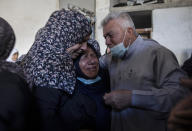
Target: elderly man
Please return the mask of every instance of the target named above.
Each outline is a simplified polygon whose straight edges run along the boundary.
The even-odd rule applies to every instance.
[[[110,76],[111,86],[111,92],[104,95],[104,99],[106,104],[111,105],[113,109],[112,116],[111,130],[114,131],[167,131],[167,119],[170,111],[174,105],[189,92],[179,85],[179,80],[181,77],[185,77],[185,73],[180,69],[176,58],[172,52],[155,41],[153,40],[144,40],[136,33],[133,21],[127,13],[111,13],[102,21],[103,31],[103,35],[106,41],[106,45],[110,48],[111,53],[102,57],[100,61],[101,66],[108,68]]]

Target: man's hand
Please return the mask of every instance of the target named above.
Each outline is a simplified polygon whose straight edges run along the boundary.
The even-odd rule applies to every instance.
[[[106,93],[103,98],[104,98],[105,104],[112,106],[112,108],[119,110],[121,110],[125,108],[126,108],[131,105],[131,91],[123,89],[119,90],[116,90],[109,93]]]
[[[176,130],[183,131],[191,131],[192,129],[192,96],[191,96],[189,97],[188,97],[183,100],[178,104],[176,106],[171,112],[168,122],[168,126],[171,131],[178,131]]]

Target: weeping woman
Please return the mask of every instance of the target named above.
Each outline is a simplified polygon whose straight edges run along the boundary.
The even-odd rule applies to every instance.
[[[66,108],[65,104],[71,97],[74,93],[75,88],[76,78],[73,61],[81,54],[87,49],[87,41],[91,34],[91,25],[89,21],[85,16],[80,13],[76,11],[61,9],[63,10],[56,11],[52,13],[45,26],[42,28],[40,30],[36,36],[35,41],[23,60],[22,59],[21,65],[25,73],[29,75],[29,81],[32,81],[33,85],[34,93],[40,109],[43,120],[43,126],[45,131],[53,130],[57,131],[62,130],[76,130],[78,126],[68,127],[65,120],[65,115],[62,115]],[[80,102],[78,106],[84,106]],[[81,121],[81,118],[77,119]],[[79,117],[78,115],[74,117]]]

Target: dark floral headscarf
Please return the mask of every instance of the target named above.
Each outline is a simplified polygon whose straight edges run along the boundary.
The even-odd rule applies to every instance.
[[[22,66],[25,72],[30,75],[30,80],[31,78],[36,87],[43,87],[61,89],[68,93],[68,94],[72,94],[74,90],[76,80],[75,76],[75,72],[73,64],[73,61],[70,56],[66,53],[66,49],[74,45],[83,41],[85,37],[91,34],[91,27],[90,23],[86,17],[80,13],[76,11],[72,11],[61,9],[63,10],[56,11],[51,15],[48,21],[44,27],[39,30],[36,36],[35,41],[31,48],[25,57],[22,62]]]

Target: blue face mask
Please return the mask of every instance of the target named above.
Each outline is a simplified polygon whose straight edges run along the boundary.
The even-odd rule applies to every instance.
[[[129,44],[127,48],[125,48],[124,43],[124,41],[127,30],[126,31],[124,35],[123,41],[110,49],[112,56],[118,57],[122,58],[127,50],[128,50],[130,43]]]
[[[101,80],[101,78],[102,77],[98,76],[94,79],[86,79],[79,77],[77,77],[78,80],[87,85],[89,85],[97,82]]]
[[[112,54],[112,56],[118,57],[122,58],[127,50],[127,48],[125,48],[123,42],[120,43],[112,48],[110,50]]]

